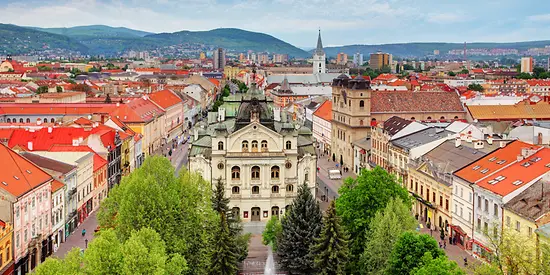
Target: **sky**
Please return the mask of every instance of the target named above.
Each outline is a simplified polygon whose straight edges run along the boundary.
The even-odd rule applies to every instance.
[[[2,15],[0,22],[25,26],[50,27],[66,27],[99,24],[137,29],[156,33],[186,30],[208,30],[218,28],[237,28],[269,34],[299,47],[315,47],[318,32],[321,28],[324,47],[355,44],[376,44],[410,42],[508,42],[542,40],[550,40],[550,4],[545,0],[357,0],[349,1],[335,0],[176,0],[0,0]]]

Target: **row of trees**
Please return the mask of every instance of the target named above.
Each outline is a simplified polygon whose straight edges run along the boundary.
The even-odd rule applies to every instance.
[[[363,170],[357,179],[347,178],[339,191],[340,197],[331,203],[323,219],[318,204],[305,184],[300,187],[297,197],[281,221],[274,218],[269,222],[263,234],[263,243],[270,243],[279,256],[281,264],[292,274],[443,274],[465,274],[456,263],[448,260],[436,241],[432,237],[414,232],[418,224],[410,212],[412,201],[406,190],[397,183],[395,178],[380,168],[376,168],[370,171]]]
[[[120,184],[111,190],[109,197],[102,202],[98,217],[101,230],[81,256],[78,251],[71,252],[64,260],[51,258],[37,269],[37,274],[234,274],[240,261],[244,260],[248,253],[248,244],[249,236],[243,234],[238,217],[233,217],[228,210],[227,200],[223,196],[223,187],[220,183],[213,193],[210,183],[203,180],[199,175],[182,170],[176,177],[174,169],[166,158],[158,157],[146,158],[144,165],[123,179]]]

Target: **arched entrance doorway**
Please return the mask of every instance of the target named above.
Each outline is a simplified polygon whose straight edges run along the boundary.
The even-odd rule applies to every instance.
[[[232,213],[233,217],[239,217],[240,215],[240,208],[236,207],[232,208]]]
[[[271,209],[271,216],[276,216],[278,219],[279,215],[279,207],[277,206],[273,206]]]
[[[255,207],[251,209],[251,221],[260,221],[261,219],[261,213],[260,213],[261,211],[259,207]]]

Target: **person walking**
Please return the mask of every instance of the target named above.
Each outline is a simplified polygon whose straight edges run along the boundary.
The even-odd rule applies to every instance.
[[[88,239],[85,239],[85,248],[89,247],[88,246]]]

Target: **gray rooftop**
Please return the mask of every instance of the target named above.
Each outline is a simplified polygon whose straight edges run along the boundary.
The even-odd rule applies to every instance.
[[[426,129],[397,139],[392,141],[393,145],[403,149],[408,150],[440,139],[445,138],[453,134],[453,133],[442,128],[431,127]]]

